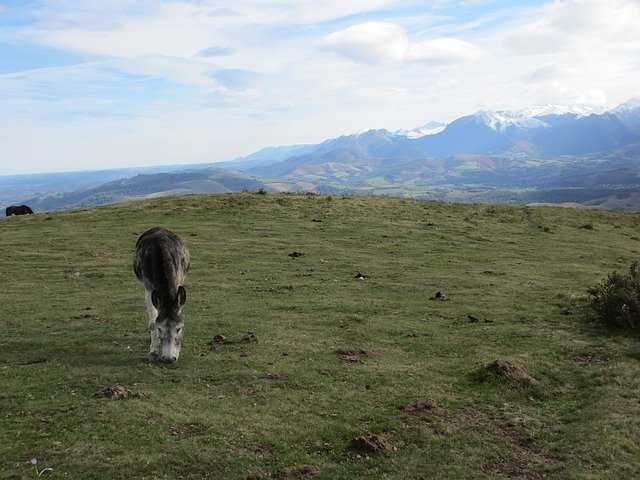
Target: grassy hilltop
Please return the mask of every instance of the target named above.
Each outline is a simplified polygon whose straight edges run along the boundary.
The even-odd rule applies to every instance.
[[[43,477],[74,479],[257,479],[288,478],[346,479],[633,478],[640,470],[640,340],[637,336],[598,329],[582,320],[579,307],[587,288],[640,256],[640,216],[583,210],[448,204],[375,197],[243,194],[167,198],[70,212],[1,219],[0,224],[0,479],[30,479],[49,466]],[[143,292],[130,267],[137,235],[157,224],[179,233],[191,249],[192,267],[186,281],[185,338],[179,362],[172,366],[147,362],[149,339]],[[116,385],[128,390],[128,399],[109,399],[94,395]],[[440,291],[446,300],[432,299]]]

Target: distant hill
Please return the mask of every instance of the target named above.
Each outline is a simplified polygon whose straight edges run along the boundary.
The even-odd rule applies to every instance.
[[[247,190],[256,191],[262,188],[267,188],[263,182],[245,173],[216,169],[168,173],[141,174],[129,179],[121,179],[92,188],[75,192],[51,196],[33,198],[26,201],[35,211],[41,211],[62,210],[76,208],[83,208],[138,199],[199,193],[220,193],[235,192]]]

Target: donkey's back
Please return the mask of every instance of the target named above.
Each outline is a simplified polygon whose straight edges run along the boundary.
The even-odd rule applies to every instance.
[[[137,277],[149,291],[156,291],[160,294],[175,293],[178,287],[184,281],[190,265],[190,257],[189,252],[185,244],[176,234],[162,227],[155,227],[141,234],[136,243],[134,263],[134,270]]]

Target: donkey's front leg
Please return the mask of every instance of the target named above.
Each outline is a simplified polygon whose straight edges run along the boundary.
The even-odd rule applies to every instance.
[[[152,292],[145,290],[145,299],[149,321],[149,327],[151,338],[151,342],[149,354],[149,359],[154,360],[158,359],[160,355],[160,340],[157,328],[155,323],[158,313],[152,301]]]

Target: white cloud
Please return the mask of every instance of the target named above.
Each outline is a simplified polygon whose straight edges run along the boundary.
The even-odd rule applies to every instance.
[[[596,89],[582,89],[571,83],[558,80],[554,80],[538,84],[528,92],[537,105],[554,104],[585,106],[599,106],[606,107],[608,103],[608,96],[604,91]]]
[[[397,25],[381,22],[369,22],[349,27],[333,33],[324,38],[321,44],[325,49],[336,52],[357,62],[372,64],[378,64],[401,61],[406,57],[409,44],[409,40],[404,29]]]
[[[506,37],[506,43],[514,52],[522,54],[550,54],[575,49],[582,50],[593,49],[600,50],[612,47],[622,47],[626,50],[640,48],[640,35],[638,35],[638,26],[640,22],[640,3],[632,0],[615,0],[611,1],[593,0],[553,0],[536,9]]]
[[[405,29],[395,24],[383,22],[368,22],[351,26],[326,36],[320,44],[323,48],[340,54],[355,61],[374,65],[394,62],[413,61],[436,65],[453,65],[476,60],[484,53],[479,48],[468,42],[453,38],[439,38],[420,42],[410,41]]]
[[[121,71],[126,73],[150,77],[157,77],[177,84],[206,87],[210,87],[212,83],[210,79],[211,65],[202,61],[195,61],[187,58],[162,55],[143,55],[137,57],[127,58],[114,64]]]
[[[161,4],[148,15],[121,14],[113,17],[111,22],[77,13],[69,12],[58,13],[62,17],[43,20],[46,25],[53,23],[61,24],[66,17],[70,24],[69,28],[41,29],[41,23],[23,29],[23,34],[37,42],[48,46],[78,53],[119,58],[131,58],[149,55],[184,57],[194,55],[205,48],[220,43],[221,38],[217,33],[221,23],[230,20],[201,15],[198,6],[178,3],[172,4]]]
[[[475,61],[484,55],[484,52],[479,48],[468,42],[453,38],[441,38],[433,40],[411,43],[407,52],[406,59],[436,65],[452,65]]]
[[[221,9],[212,4],[202,3],[201,9],[211,15],[218,15],[223,11],[228,16],[243,16],[247,24],[275,25],[288,24],[294,24],[307,25],[331,21],[347,17],[375,12],[405,4],[407,0],[325,0],[321,3],[316,0],[287,0],[275,2],[267,2],[263,0],[236,0],[231,11],[227,9]]]

